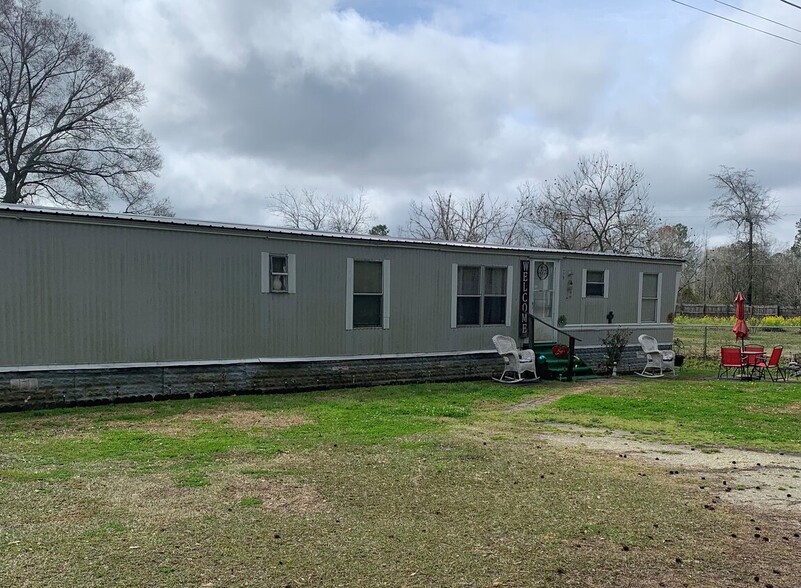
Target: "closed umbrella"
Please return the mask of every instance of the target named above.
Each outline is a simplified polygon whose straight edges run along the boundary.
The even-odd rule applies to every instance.
[[[743,344],[743,340],[748,337],[749,329],[745,321],[745,309],[744,307],[745,299],[742,293],[738,292],[734,300],[735,306],[735,315],[736,321],[732,330],[734,333],[737,339],[741,341],[741,347]]]

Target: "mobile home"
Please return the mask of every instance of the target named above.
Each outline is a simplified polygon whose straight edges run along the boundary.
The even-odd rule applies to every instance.
[[[528,344],[556,343],[564,338],[560,330],[580,339],[576,353],[591,360],[599,355],[601,339],[612,329],[625,328],[655,336],[662,346],[670,346],[680,260],[543,249],[429,241],[378,236],[350,235],[233,224],[1,205],[0,222],[0,407],[55,405],[119,399],[306,389],[349,385],[488,377],[504,363],[492,348],[491,336],[504,333]]]

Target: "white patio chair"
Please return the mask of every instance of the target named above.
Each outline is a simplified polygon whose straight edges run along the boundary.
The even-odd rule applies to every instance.
[[[675,378],[675,367],[674,365],[675,355],[673,351],[659,349],[657,340],[651,336],[643,334],[637,338],[646,357],[646,364],[643,369],[638,375],[654,378],[664,376],[666,371],[670,371]]]
[[[538,381],[539,379],[536,373],[535,362],[535,354],[533,350],[529,349],[518,350],[514,339],[510,337],[501,335],[494,335],[492,340],[499,354],[504,358],[505,368],[500,378],[493,378],[494,380],[505,383],[516,383],[525,381],[529,382]],[[524,372],[532,373],[534,377],[523,377]]]

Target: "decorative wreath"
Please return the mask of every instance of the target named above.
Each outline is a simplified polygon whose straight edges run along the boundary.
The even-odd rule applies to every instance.
[[[568,357],[569,352],[569,347],[564,345],[554,345],[552,348],[552,352],[555,357],[560,359]]]

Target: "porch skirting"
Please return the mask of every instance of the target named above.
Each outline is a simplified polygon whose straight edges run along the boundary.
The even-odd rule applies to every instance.
[[[494,351],[358,357],[354,358],[289,358],[210,362],[82,366],[41,366],[0,369],[0,411],[112,403],[244,394],[277,393],[376,385],[487,379],[503,370],[503,359]]]

